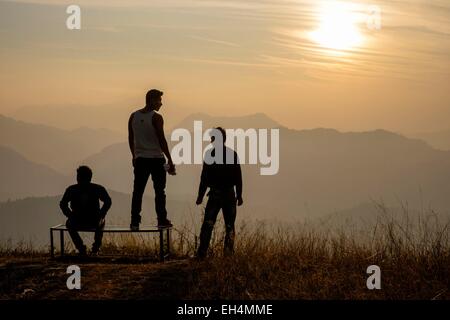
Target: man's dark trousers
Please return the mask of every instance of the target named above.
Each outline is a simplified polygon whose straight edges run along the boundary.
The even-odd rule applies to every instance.
[[[151,175],[155,194],[155,208],[158,220],[159,221],[163,221],[167,218],[165,189],[166,185],[166,171],[164,167],[165,162],[165,158],[136,158],[134,166],[134,182],[131,211],[132,220],[132,224],[137,224],[141,222],[141,218],[140,213],[142,209],[142,199],[149,176]]]
[[[198,250],[198,257],[205,257],[208,249],[212,233],[218,214],[221,209],[223,213],[226,233],[224,244],[224,251],[225,255],[233,253],[235,233],[236,207],[236,197],[234,188],[223,190],[211,189],[208,195],[208,201],[205,210],[205,214],[200,235],[200,244]]]
[[[66,226],[74,244],[78,251],[82,251],[85,249],[83,241],[78,232],[78,231],[83,230],[95,229],[94,241],[93,248],[99,249],[101,247],[103,235],[103,230],[105,225],[105,221],[103,218],[95,219],[89,219],[89,220],[77,218],[69,218],[66,222]]]

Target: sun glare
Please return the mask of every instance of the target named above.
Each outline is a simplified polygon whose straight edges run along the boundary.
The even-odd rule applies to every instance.
[[[350,4],[338,2],[327,2],[320,7],[319,14],[320,23],[318,29],[315,30],[309,33],[310,39],[322,47],[337,50],[348,50],[361,45],[363,39],[357,25],[359,15],[354,10]]]

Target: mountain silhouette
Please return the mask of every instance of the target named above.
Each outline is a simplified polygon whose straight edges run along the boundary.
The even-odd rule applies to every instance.
[[[13,149],[21,154],[31,161],[46,165],[64,174],[69,174],[73,171],[76,164],[82,159],[96,152],[106,146],[119,141],[126,141],[126,136],[104,129],[92,129],[84,127],[69,131],[43,125],[33,124],[15,120],[11,118],[0,115],[0,144]]]
[[[435,148],[442,150],[450,150],[450,130],[443,130],[445,131],[425,132],[413,134],[411,136],[425,141],[429,144]]]
[[[260,166],[243,164],[245,206],[240,209],[246,216],[258,218],[271,218],[276,211],[277,216],[289,219],[324,215],[358,205],[374,199],[382,199],[389,205],[398,205],[398,201],[407,202],[414,208],[429,206],[437,210],[446,211],[450,204],[447,192],[450,188],[450,152],[437,150],[420,140],[408,138],[396,133],[384,130],[378,130],[366,132],[341,132],[333,129],[321,128],[306,130],[292,130],[280,126],[280,166],[279,173],[273,176],[260,176]],[[82,158],[82,152],[70,152],[71,172],[80,164],[88,164],[94,171],[94,180],[110,189],[127,194],[131,193],[133,180],[130,152],[127,143],[115,143],[99,148]],[[177,176],[167,178],[167,193],[170,198],[194,201],[200,177],[201,165],[178,165]],[[205,120],[204,129],[231,121],[233,127],[256,128],[260,125],[275,126],[279,125],[263,114],[251,115],[242,118],[216,117],[196,113],[182,121],[177,127],[191,128],[193,120]],[[45,140],[37,139],[35,149],[41,152],[47,148]],[[52,157],[66,156],[59,148],[55,148]],[[44,178],[45,184],[50,186],[54,184],[51,179]],[[60,133],[59,129],[43,127],[47,130]],[[84,142],[88,143],[89,137],[84,137]],[[169,139],[170,148],[174,145]],[[68,150],[66,145],[61,150]],[[166,134],[170,138],[170,130]],[[16,165],[12,162],[11,169]],[[79,129],[84,132],[89,129]],[[147,195],[152,196],[150,190]],[[25,126],[29,124],[18,123]],[[49,191],[54,192],[56,188]]]
[[[0,146],[0,157],[1,161],[0,172],[0,202],[9,199],[14,199],[31,196],[42,196],[59,194],[69,181],[69,178],[46,166],[34,163],[30,161],[12,149],[7,147]]]
[[[245,210],[255,217],[270,217],[275,212],[281,216],[292,217],[302,217],[315,216],[349,208],[374,199],[381,199],[393,205],[398,205],[398,201],[408,202],[414,207],[432,206],[437,210],[447,210],[450,203],[447,193],[450,187],[450,153],[434,149],[421,140],[407,138],[399,134],[383,130],[378,130],[367,132],[342,132],[332,129],[321,128],[308,130],[293,130],[280,128],[280,169],[278,174],[273,176],[260,176],[258,165],[243,165],[244,183]],[[125,143],[111,146],[84,161],[97,170],[97,177],[102,183],[122,192],[130,192],[132,183],[131,157]],[[194,198],[197,190],[201,165],[178,165],[177,176],[168,178],[167,194]]]
[[[213,116],[203,113],[196,113],[187,117],[171,129],[182,128],[187,129],[191,131],[193,130],[194,121],[203,121],[202,125],[204,130],[215,127],[220,126],[227,128],[241,128],[245,129],[250,128],[277,128],[282,127],[280,124],[273,120],[264,113],[260,113],[252,114],[244,116]]]
[[[141,108],[143,102],[140,98],[135,101],[124,101],[103,105],[80,105],[76,104],[56,105],[39,105],[25,106],[9,112],[8,115],[12,118],[30,123],[38,123],[44,125],[63,129],[72,130],[81,126],[93,128],[105,128],[111,131],[126,134],[127,127],[126,122],[130,114],[137,109]],[[186,106],[183,102],[183,107],[180,108],[171,104],[163,107],[166,127],[170,128],[194,111],[193,107]]]

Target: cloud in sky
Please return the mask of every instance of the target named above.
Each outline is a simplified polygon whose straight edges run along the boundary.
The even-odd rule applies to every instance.
[[[79,98],[103,103],[119,99],[124,92],[131,94],[154,82],[181,92],[187,92],[204,105],[226,105],[229,101],[216,101],[213,97],[225,92],[234,92],[242,98],[245,104],[259,107],[277,102],[282,97],[285,110],[280,110],[289,121],[295,121],[294,106],[300,103],[320,108],[327,103],[326,97],[333,95],[311,87],[322,85],[322,90],[332,90],[334,86],[343,92],[351,91],[355,83],[367,92],[358,99],[362,102],[366,97],[383,95],[394,86],[401,88],[392,104],[422,103],[432,91],[424,89],[420,98],[411,99],[407,88],[419,82],[432,86],[437,105],[449,104],[443,85],[450,77],[450,2],[438,0],[376,0],[381,10],[381,30],[368,30],[363,20],[357,25],[364,40],[362,44],[335,52],[312,40],[307,34],[320,27],[321,5],[336,1],[304,0],[235,0],[229,1],[207,0],[89,0],[22,0],[0,2],[0,26],[2,41],[0,75],[1,104],[28,104],[26,96],[20,94],[23,85],[35,94],[42,94],[42,99],[57,103],[66,97],[69,89],[76,90]],[[75,3],[82,7],[82,31],[70,32],[65,27],[65,6]],[[341,93],[339,103],[342,109],[355,111],[357,100]],[[351,1],[358,14],[367,14],[368,6],[376,1]],[[375,89],[368,89],[368,82],[376,82],[380,93],[375,94]],[[261,100],[260,92],[273,95]],[[93,93],[108,92],[109,96],[100,96]],[[107,90],[124,87],[121,91]],[[298,95],[299,88],[305,91]],[[59,89],[50,91],[51,86]]]
[[[298,61],[297,65],[314,66],[317,60],[328,60],[332,64],[345,61],[351,55],[355,64],[362,60],[377,67],[384,62],[388,65],[396,62],[405,55],[414,60],[419,67],[433,68],[433,54],[446,54],[450,48],[450,22],[442,17],[442,11],[450,11],[450,2],[437,0],[424,2],[419,0],[405,1],[377,1],[382,12],[382,29],[378,32],[370,32],[362,27],[366,46],[346,49],[343,56],[333,54],[327,49],[312,41],[307,36],[317,25],[320,18],[320,5],[336,1],[274,0],[219,1],[215,0],[132,0],[126,1],[112,0],[104,1],[80,0],[75,2],[84,8],[97,7],[85,13],[86,29],[95,33],[117,33],[115,41],[140,48],[126,39],[131,33],[137,36],[151,36],[156,43],[163,41],[166,49],[172,46],[165,38],[178,42],[182,45],[191,44],[180,38],[185,37],[207,44],[241,48],[241,52],[235,52],[227,56],[227,52],[217,55],[218,52],[199,44],[197,51],[189,47],[184,56],[180,53],[181,59],[215,60],[227,60],[239,63],[253,63],[262,56],[279,57],[278,61]],[[64,6],[74,1],[56,0],[18,0],[7,3]],[[368,9],[368,3],[355,1],[351,4],[360,12]],[[45,43],[36,33],[34,37],[27,34],[27,40]],[[173,52],[155,49],[153,53],[168,54]],[[53,38],[55,42],[65,43],[60,35]],[[151,33],[157,29],[161,29],[163,34]],[[431,47],[425,46],[434,40],[438,40]],[[427,55],[422,49],[422,45],[429,49]],[[116,7],[126,8],[123,12]],[[203,54],[206,48],[209,56]],[[156,16],[162,12],[164,17]],[[388,56],[396,57],[390,61]],[[190,30],[198,30],[194,34]]]
[[[201,7],[223,8],[252,9],[271,2],[263,0],[259,1],[255,0],[239,1],[200,0],[150,0],[152,1],[144,0],[129,0],[125,1],[121,0],[79,0],[75,1],[67,0],[5,0],[9,2],[35,4],[52,5],[65,6],[73,4],[90,7],[94,6],[99,7],[130,7],[134,8],[145,7],[168,7],[172,8],[177,7],[192,7],[196,8]]]
[[[98,14],[88,21],[90,30],[101,32],[122,32],[122,37],[127,37],[129,33],[144,34],[160,28],[170,37],[176,32],[192,39],[207,43],[240,48],[248,54],[220,57],[199,55],[190,49],[183,58],[210,60],[216,58],[234,60],[238,63],[252,63],[262,55],[266,55],[291,60],[298,58],[299,65],[321,59],[328,59],[333,64],[346,59],[330,53],[330,51],[313,42],[305,35],[316,27],[320,17],[320,5],[337,1],[279,0],[248,0],[244,1],[192,0],[134,0],[124,1],[120,0],[96,1],[79,0],[75,2],[83,7],[103,8],[102,17]],[[433,58],[432,52],[446,53],[450,48],[450,28],[448,19],[443,19],[442,11],[450,11],[450,2],[437,0],[424,2],[419,0],[405,1],[384,1],[377,1],[382,13],[382,30],[378,32],[370,32],[362,27],[367,46],[359,48],[351,48],[346,51],[355,57],[354,62],[364,59],[368,63],[377,65],[385,60],[388,64],[397,60],[375,59],[376,54],[387,53],[398,58],[407,55],[420,66],[430,67],[429,63]],[[19,0],[10,2],[58,6],[71,5],[74,1],[56,0]],[[427,55],[420,52],[420,45],[434,40],[439,38],[440,46],[433,45],[433,51]],[[353,0],[352,5],[362,14],[366,13],[369,3]],[[157,18],[150,8],[165,14],[164,18]],[[200,32],[188,34],[188,30],[196,30]],[[242,36],[236,31],[238,27],[242,29]],[[123,12],[117,11],[119,7],[126,8]],[[112,19],[106,17],[111,10]],[[178,36],[174,35],[174,40],[178,41]],[[211,55],[215,54],[213,49]]]
[[[204,41],[216,44],[228,46],[235,47],[239,47],[239,45],[235,43],[227,41],[225,41],[217,39],[213,39],[199,36],[193,35],[190,36],[190,37],[197,40]]]

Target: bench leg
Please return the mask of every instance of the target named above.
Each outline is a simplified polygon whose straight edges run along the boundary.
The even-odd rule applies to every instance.
[[[166,236],[167,238],[167,254],[170,254],[171,245],[170,244],[171,241],[170,236],[170,230],[168,227]]]
[[[160,261],[163,262],[164,260],[164,233],[162,229],[159,231],[160,241]]]
[[[61,252],[61,256],[64,256],[64,231],[62,230],[60,230],[60,242]]]
[[[50,229],[50,248],[51,258],[54,258],[54,242],[53,233],[53,229]]]

